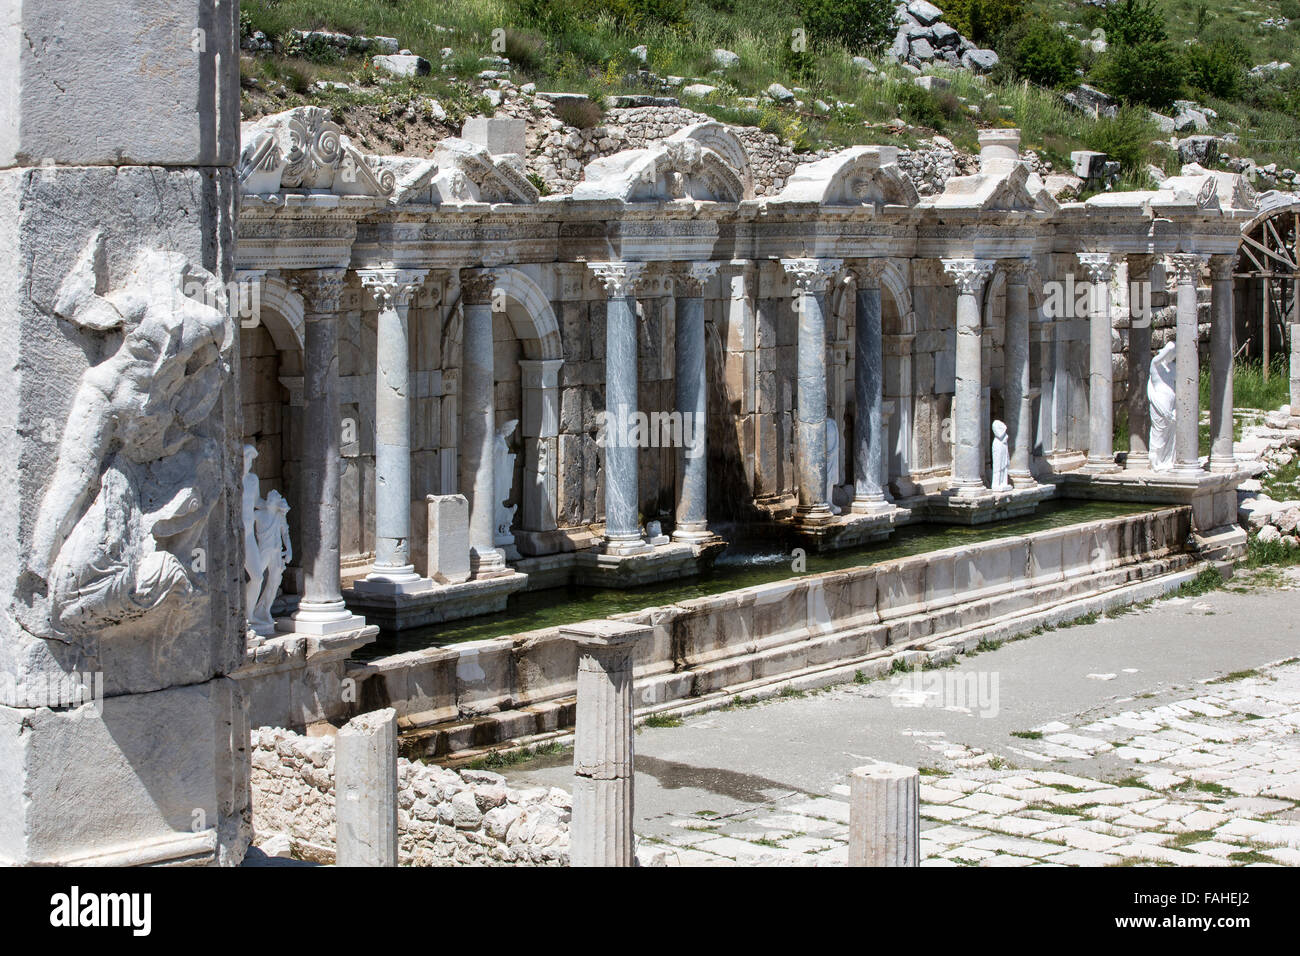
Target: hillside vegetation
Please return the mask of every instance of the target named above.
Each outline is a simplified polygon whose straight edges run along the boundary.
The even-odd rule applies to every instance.
[[[1149,110],[1174,113],[1173,100],[1186,98],[1212,109],[1209,132],[1226,136],[1224,162],[1237,155],[1282,168],[1300,166],[1300,63],[1293,69],[1250,73],[1255,65],[1300,58],[1300,0],[1116,0],[1109,9],[1061,0],[947,0],[943,18],[974,41],[998,51],[1002,63],[988,76],[935,67],[950,82],[946,89],[923,90],[908,71],[882,54],[894,37],[893,4],[882,0],[244,0],[243,30],[265,32],[275,51],[244,60],[245,80],[282,86],[301,100],[321,103],[345,114],[355,105],[402,114],[403,104],[424,96],[436,98],[449,126],[469,114],[492,110],[481,94],[494,83],[478,76],[485,69],[508,70],[511,82],[543,90],[582,92],[594,98],[596,115],[565,118],[574,125],[599,122],[599,104],[611,95],[653,92],[680,96],[680,86],[703,82],[715,90],[681,103],[725,121],[762,127],[799,149],[913,140],[923,130],[945,134],[960,148],[974,151],[979,127],[1020,126],[1024,148],[1036,150],[1059,169],[1068,169],[1071,149],[1098,148],[1125,163],[1121,187],[1147,188],[1147,164],[1173,172],[1179,162]],[[392,37],[433,64],[432,75],[380,83],[365,58],[292,42],[292,31],[314,29]],[[1101,88],[1125,104],[1117,116],[1097,118],[1066,105],[1060,93],[1082,82]],[[797,93],[789,103],[764,95],[773,82]],[[734,66],[716,63],[714,49],[736,53]],[[316,80],[347,82],[349,89],[317,90]],[[250,93],[258,113],[272,107]],[[1291,21],[1280,27],[1263,21],[1286,17]],[[661,85],[664,78],[680,78],[670,90]]]

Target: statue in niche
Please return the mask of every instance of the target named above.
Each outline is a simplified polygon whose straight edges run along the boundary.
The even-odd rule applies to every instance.
[[[191,610],[204,590],[207,558],[203,548],[208,519],[222,488],[220,427],[209,416],[221,395],[225,351],[232,340],[224,305],[225,291],[216,278],[178,254],[142,249],[122,285],[107,293],[102,236],[96,232],[60,288],[52,312],[84,332],[121,334],[116,351],[81,375],[65,425],[54,470],[37,515],[28,562],[28,572],[45,581],[49,623],[44,636],[87,635],[115,626]]]
[[[1177,406],[1175,380],[1176,372],[1175,353],[1175,342],[1168,342],[1151,361],[1147,389],[1149,404],[1149,434],[1148,449],[1150,466],[1153,471],[1164,471],[1172,469],[1175,459],[1175,431]]]
[[[841,475],[839,445],[839,431],[834,418],[828,417],[826,421],[826,499],[833,514],[837,515],[841,513],[841,509],[836,505],[834,500],[836,487],[841,483]]]
[[[518,424],[518,420],[509,420],[497,429],[493,449],[494,458],[495,502],[495,543],[498,547],[513,545],[515,539],[512,530],[517,505],[511,502],[516,455],[510,448],[510,439]]]
[[[245,586],[248,624],[260,637],[275,634],[275,623],[270,609],[279,593],[285,568],[293,558],[287,519],[288,502],[274,489],[263,500],[259,493],[259,480],[250,468],[258,453],[252,445],[244,445],[243,512],[245,547],[244,567],[248,578]]]
[[[1004,422],[998,420],[994,420],[991,427],[992,433],[992,481],[991,486],[993,491],[1005,491],[1011,488],[1008,476],[1009,470],[1009,458],[1008,429]]]

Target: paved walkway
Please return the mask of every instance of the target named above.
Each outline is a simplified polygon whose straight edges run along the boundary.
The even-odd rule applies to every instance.
[[[922,865],[1147,865],[1300,864],[1300,573],[1290,570],[1203,596],[1162,601],[1125,614],[1055,630],[960,659],[955,666],[699,715],[673,726],[642,729],[637,738],[637,828],[643,862],[671,865],[831,865],[845,861],[848,769],[878,758],[922,767]],[[515,767],[511,783],[568,785],[570,754]]]

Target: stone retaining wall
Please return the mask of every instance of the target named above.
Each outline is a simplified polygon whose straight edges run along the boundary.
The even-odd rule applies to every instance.
[[[499,774],[470,770],[457,771],[399,759],[399,860],[401,864],[422,866],[527,864],[536,865],[567,865],[570,795],[558,789],[511,790]],[[288,837],[299,858],[333,863],[336,826],[334,787],[334,737],[308,737],[281,728],[256,728],[251,733],[253,825],[258,843],[277,833]]]

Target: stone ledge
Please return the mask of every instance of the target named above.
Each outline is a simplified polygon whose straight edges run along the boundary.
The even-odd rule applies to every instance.
[[[928,496],[913,509],[925,520],[965,525],[976,525],[1032,515],[1042,501],[1055,496],[1056,488],[1050,484],[996,491],[988,490],[970,496],[947,492]]]
[[[359,590],[355,588],[344,589],[343,595],[349,608],[385,630],[402,630],[505,610],[508,596],[527,587],[528,575],[514,571],[505,574],[446,585],[437,584],[427,590],[403,593],[387,593]]]

